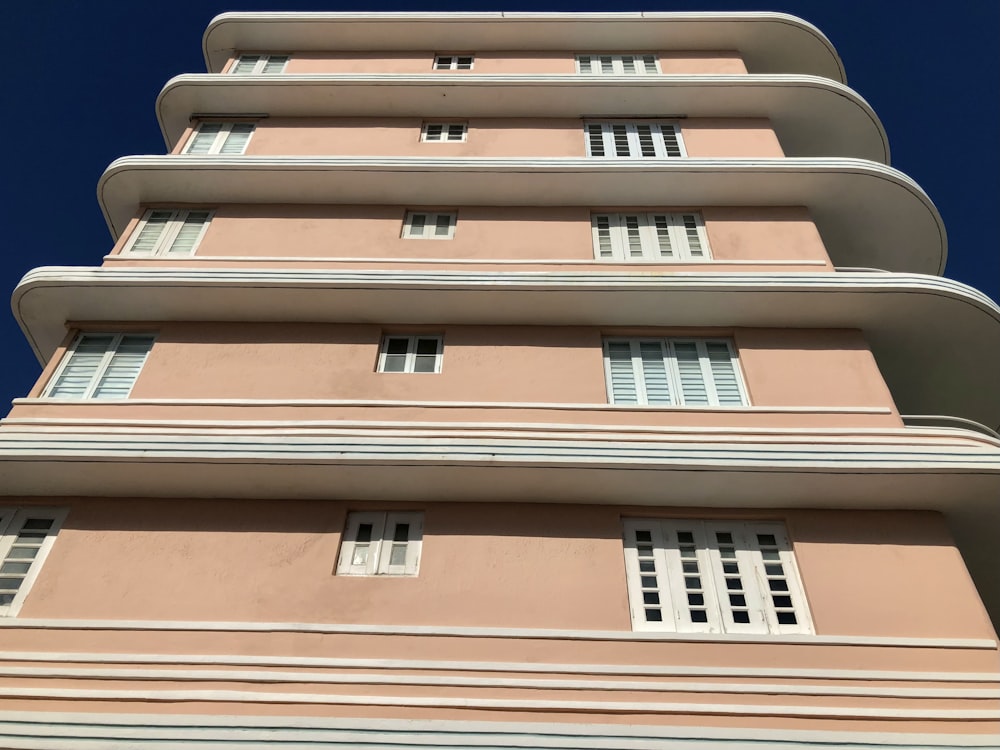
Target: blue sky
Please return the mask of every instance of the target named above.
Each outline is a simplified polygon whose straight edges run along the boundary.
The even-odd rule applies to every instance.
[[[764,6],[741,2],[670,2],[617,5],[605,2],[515,4],[503,6],[473,2],[339,4],[310,2],[290,4],[244,0],[237,5],[207,0],[175,0],[162,6],[93,0],[38,0],[6,6],[0,35],[9,65],[4,90],[3,143],[7,143],[5,200],[0,205],[6,242],[0,254],[0,281],[9,294],[26,270],[43,265],[97,265],[113,244],[95,199],[96,182],[107,165],[120,155],[164,153],[164,144],[154,116],[154,101],[163,84],[176,73],[205,71],[199,40],[206,25],[218,13],[234,10],[423,11],[473,10],[542,11],[780,11],[797,15],[815,24],[832,40],[846,66],[849,84],[875,108],[888,132],[893,165],[915,179],[936,203],[949,231],[949,260],[945,275],[972,285],[1000,300],[1000,251],[996,226],[1000,201],[1000,1],[962,0],[922,6],[909,0],[772,0]],[[5,355],[0,375],[0,400],[25,395],[41,371],[10,312],[0,312],[0,344]]]

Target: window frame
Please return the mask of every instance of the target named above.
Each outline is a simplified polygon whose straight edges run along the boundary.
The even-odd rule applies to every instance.
[[[143,331],[113,332],[107,331],[78,331],[73,340],[61,359],[59,364],[46,384],[41,397],[63,400],[118,400],[128,398],[144,368],[157,339],[157,334]],[[93,395],[112,362],[122,339],[127,336],[138,336],[149,337],[151,341],[138,372],[129,387],[129,391],[124,397],[101,399]],[[83,396],[53,396],[50,392],[55,388],[66,369],[70,365],[79,345],[88,336],[112,336],[112,343],[104,352],[100,363],[91,378]]]
[[[453,54],[436,54],[433,59],[432,64],[432,69],[436,71],[448,71],[473,70],[475,63],[475,55],[470,53],[460,54],[451,53]],[[469,61],[468,67],[460,67],[460,60],[468,57]],[[443,60],[448,60],[447,65],[442,66]]]
[[[628,120],[585,120],[584,125],[585,145],[587,158],[630,160],[687,158],[687,153],[680,126],[677,122],[658,120],[630,119]],[[640,129],[649,126],[649,134],[653,149],[653,155],[643,155],[643,144]],[[617,151],[618,136],[623,134],[629,154],[620,156]],[[601,155],[594,152],[595,137],[594,128],[600,128]],[[670,129],[673,135],[669,138],[665,135],[666,129]],[[678,153],[671,153],[674,147]],[[619,130],[624,127],[624,134]]]
[[[712,262],[712,257],[704,222],[701,212],[591,212],[591,233],[595,260],[604,262],[661,263]],[[640,256],[633,255],[628,219],[636,217],[638,238],[640,245]],[[665,226],[671,251],[669,256],[663,255],[659,234],[661,222]],[[601,219],[606,219],[610,255],[602,254]],[[700,244],[701,255],[693,255],[690,233],[693,229]],[[688,216],[692,218],[693,228],[687,225]]]
[[[722,520],[629,517],[622,519],[624,560],[630,617],[633,631],[719,634],[812,635],[815,631],[806,594],[786,525],[780,521]],[[652,554],[645,556],[645,564],[655,566],[653,571],[641,570],[637,532],[649,532]],[[695,554],[684,557],[676,535],[680,529],[693,533]],[[784,580],[785,588],[776,595],[790,598],[791,606],[777,606],[768,583],[772,578]],[[775,545],[767,545],[777,559],[765,560],[759,541],[761,535],[774,537]],[[735,548],[725,561],[737,571],[723,572],[722,546]],[[793,612],[795,624],[779,623],[778,609]],[[732,534],[733,545],[725,545],[712,536],[718,533]],[[745,609],[748,622],[735,622],[733,612]],[[690,613],[695,610],[703,610],[705,621],[694,621]],[[768,566],[781,568],[781,575],[767,573]],[[649,611],[658,612],[661,620],[649,619]],[[733,604],[729,594],[743,600],[741,604]],[[743,586],[730,586],[730,578]]]
[[[360,511],[348,512],[341,538],[341,545],[336,568],[336,576],[369,577],[375,576],[398,577],[418,577],[421,556],[424,513],[420,511]],[[391,561],[393,545],[400,542],[394,539],[396,527],[402,523],[408,523],[408,533],[406,541],[405,562],[401,565],[393,565]],[[361,524],[372,524],[369,552],[364,563],[353,563],[354,553],[359,543],[358,534]]]
[[[49,554],[68,512],[68,508],[47,506],[1,506],[0,511],[0,563],[8,562],[7,557],[26,521],[35,518],[43,518],[53,522],[40,546],[37,555],[31,559],[28,571],[24,575],[11,602],[7,604],[0,604],[0,617],[13,617],[17,616],[40,573]]]
[[[438,374],[442,371],[443,359],[443,334],[383,334],[380,344],[376,372],[382,374],[410,374],[423,375]],[[394,340],[407,340],[407,348],[404,367],[403,371],[386,371],[385,365],[388,354],[389,341]],[[418,342],[422,340],[432,340],[436,342],[436,348],[433,371],[419,371],[415,370]]]
[[[451,122],[430,121],[422,123],[419,141],[422,143],[437,143],[441,144],[456,143],[463,143],[467,142],[468,132],[468,126],[467,122]],[[449,137],[443,137],[433,138],[429,137],[430,128],[440,128],[440,135]],[[450,138],[451,129],[456,127],[461,128],[461,137],[457,139]]]
[[[738,408],[751,406],[735,343],[731,338],[660,337],[633,337],[609,336],[603,338],[603,354],[608,403],[626,407],[649,406],[667,408],[685,407],[694,408]],[[683,383],[677,360],[675,346],[679,343],[695,343],[699,356],[699,365],[709,404],[688,404],[684,402]],[[641,364],[640,343],[659,343],[664,356],[664,370],[671,399],[670,403],[649,403],[647,381],[644,370],[636,366],[637,361]],[[740,404],[721,404],[707,349],[707,344],[725,344],[729,352],[729,359],[732,366],[741,402]],[[625,343],[630,344],[633,380],[635,384],[637,403],[619,403],[615,401],[610,345]]]
[[[575,56],[576,72],[581,75],[610,76],[614,75],[625,76],[649,76],[662,74],[658,53],[616,53],[612,54],[600,53],[582,53]],[[604,58],[611,58],[612,72],[604,72]],[[632,58],[634,71],[629,73],[625,67],[625,58]],[[650,73],[646,68],[646,58],[652,57],[654,71]],[[584,60],[588,61],[589,71],[584,71]],[[634,63],[641,62],[641,66]]]
[[[256,53],[240,53],[235,59],[229,70],[227,71],[229,75],[235,75],[239,76],[250,75],[279,75],[284,73],[291,58],[290,54]],[[254,57],[258,58],[254,65],[252,70],[248,72],[238,72],[238,67],[244,58],[251,58]],[[284,58],[280,70],[268,72],[265,72],[266,67],[271,63],[272,58]]]
[[[401,239],[414,240],[452,240],[456,234],[458,211],[406,211],[401,231]],[[434,232],[427,234],[425,230],[429,228],[436,228],[440,223],[441,217],[447,217],[449,222],[447,234],[441,235]],[[421,234],[414,234],[414,219],[417,215],[424,217],[420,225],[421,229]]]
[[[186,143],[182,152],[185,155],[205,156],[216,155],[233,156],[244,155],[255,133],[257,123],[243,120],[237,121],[223,121],[211,120],[199,122]],[[222,150],[232,133],[234,126],[249,125],[250,129],[242,149],[239,153],[223,154]],[[220,129],[208,150],[194,155],[191,150],[202,129],[205,125],[219,125]]]
[[[120,254],[139,258],[154,257],[190,257],[194,256],[215,214],[215,209],[189,209],[147,208],[123,248]],[[206,213],[207,215],[196,238],[194,239],[190,252],[184,253],[170,253],[171,249],[189,216],[193,213]],[[171,212],[171,217],[165,221],[165,225],[160,235],[156,240],[152,251],[148,253],[134,253],[134,248],[152,217],[156,212]]]

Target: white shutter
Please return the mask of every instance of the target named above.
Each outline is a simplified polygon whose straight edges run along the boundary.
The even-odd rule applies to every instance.
[[[708,405],[710,401],[698,349],[697,343],[692,341],[674,341],[672,345],[679,379],[682,402],[686,405]]]
[[[681,632],[721,632],[722,628],[718,611],[716,593],[712,578],[702,525],[700,521],[678,521],[662,521],[666,561],[670,572],[669,581],[674,607],[674,617],[677,630]]]
[[[17,509],[0,509],[0,615],[12,616],[17,614],[47,555],[53,544],[62,521],[66,514],[65,509],[30,507]]]
[[[585,127],[587,138],[588,156],[595,157],[635,158],[676,158],[685,156],[679,130],[675,124],[640,122],[636,123],[618,122],[606,122],[604,123],[587,123]]]
[[[716,394],[717,402],[721,405],[741,405],[745,402],[729,343],[722,341],[707,341],[705,345],[712,381]]]
[[[53,398],[82,398],[86,397],[110,350],[116,337],[112,334],[81,334],[68,352],[63,365],[46,395]]]
[[[669,405],[673,403],[672,394],[665,356],[664,345],[663,341],[640,341],[639,348],[643,376],[642,382],[645,393],[645,403],[652,405]]]
[[[661,525],[658,521],[633,519],[626,519],[623,524],[624,530],[624,551],[628,592],[633,628],[639,630],[671,631],[675,629],[668,568]]]
[[[577,68],[579,73],[591,75],[645,75],[658,73],[655,55],[649,54],[642,55],[634,54],[623,55],[591,54],[589,55],[577,55]]]
[[[264,74],[279,74],[283,72],[290,56],[282,55],[270,55],[267,58],[262,67],[261,72]]]
[[[743,533],[744,523],[710,523],[705,528],[712,574],[716,586],[719,610],[726,632],[768,633],[768,626],[764,615],[763,604],[755,575],[753,558]]]
[[[606,154],[604,144],[604,130],[602,124],[591,123],[586,126],[588,157],[604,157]]]
[[[803,588],[799,577],[794,555],[783,525],[771,523],[747,523],[746,528],[749,554],[751,554],[764,610],[770,633],[810,633],[814,631]]]
[[[245,150],[255,126],[251,123],[235,123],[230,126],[229,133],[224,142],[220,150],[220,154],[243,154]]]
[[[241,75],[248,75],[253,73],[258,63],[261,59],[261,55],[241,55],[231,71],[232,74]]]
[[[139,374],[153,344],[153,335],[122,335],[93,392],[93,398],[102,399],[127,398]]]
[[[416,575],[419,567],[422,535],[422,513],[387,513],[385,523],[378,572],[387,575]]]
[[[591,221],[592,225],[592,235],[595,257],[602,259],[613,259],[615,255],[613,248],[611,232],[611,215],[597,214],[599,215],[592,215]]]
[[[175,238],[165,252],[169,255],[191,255],[207,227],[211,212],[207,211],[188,211],[183,216]]]
[[[152,255],[157,249],[159,242],[170,222],[175,216],[177,212],[170,210],[153,210],[148,212],[142,221],[141,226],[136,237],[129,247],[128,252],[134,255]]]
[[[337,575],[374,575],[378,567],[385,521],[385,513],[349,513],[341,547],[341,552],[337,568]]]
[[[201,123],[188,146],[185,153],[192,154],[208,154],[213,152],[213,147],[217,137],[222,131],[223,123]]]
[[[610,390],[611,404],[640,404],[639,395],[632,358],[632,348],[630,342],[606,341],[606,352],[607,374]]]

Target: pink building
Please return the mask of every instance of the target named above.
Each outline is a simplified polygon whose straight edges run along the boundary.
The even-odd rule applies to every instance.
[[[14,290],[13,310],[45,369],[1,424],[0,746],[16,748],[514,747],[523,748],[945,748],[997,746],[1000,733],[1000,663],[994,622],[1000,615],[1000,436],[987,426],[1000,424],[1000,308],[976,290],[942,277],[947,245],[939,212],[916,183],[890,166],[887,139],[875,112],[850,88],[832,44],[809,23],[781,14],[230,14],[214,19],[203,38],[208,74],[178,75],[156,101],[167,154],[117,159],[97,186],[114,245],[96,268],[39,267]]]

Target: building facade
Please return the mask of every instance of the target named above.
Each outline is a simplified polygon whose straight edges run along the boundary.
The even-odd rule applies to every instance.
[[[1000,309],[980,292],[942,277],[947,239],[935,205],[910,178],[889,166],[888,140],[874,111],[850,88],[831,43],[809,23],[782,14],[402,15],[255,13],[218,16],[203,36],[208,73],[174,77],[156,101],[167,154],[120,158],[102,175],[97,193],[115,243],[96,268],[39,267],[14,290],[13,309],[44,370],[1,424],[0,746],[17,748],[407,746],[559,748],[982,747],[1000,744],[1000,662],[994,622],[1000,615],[1000,437],[988,425],[1000,425]]]

